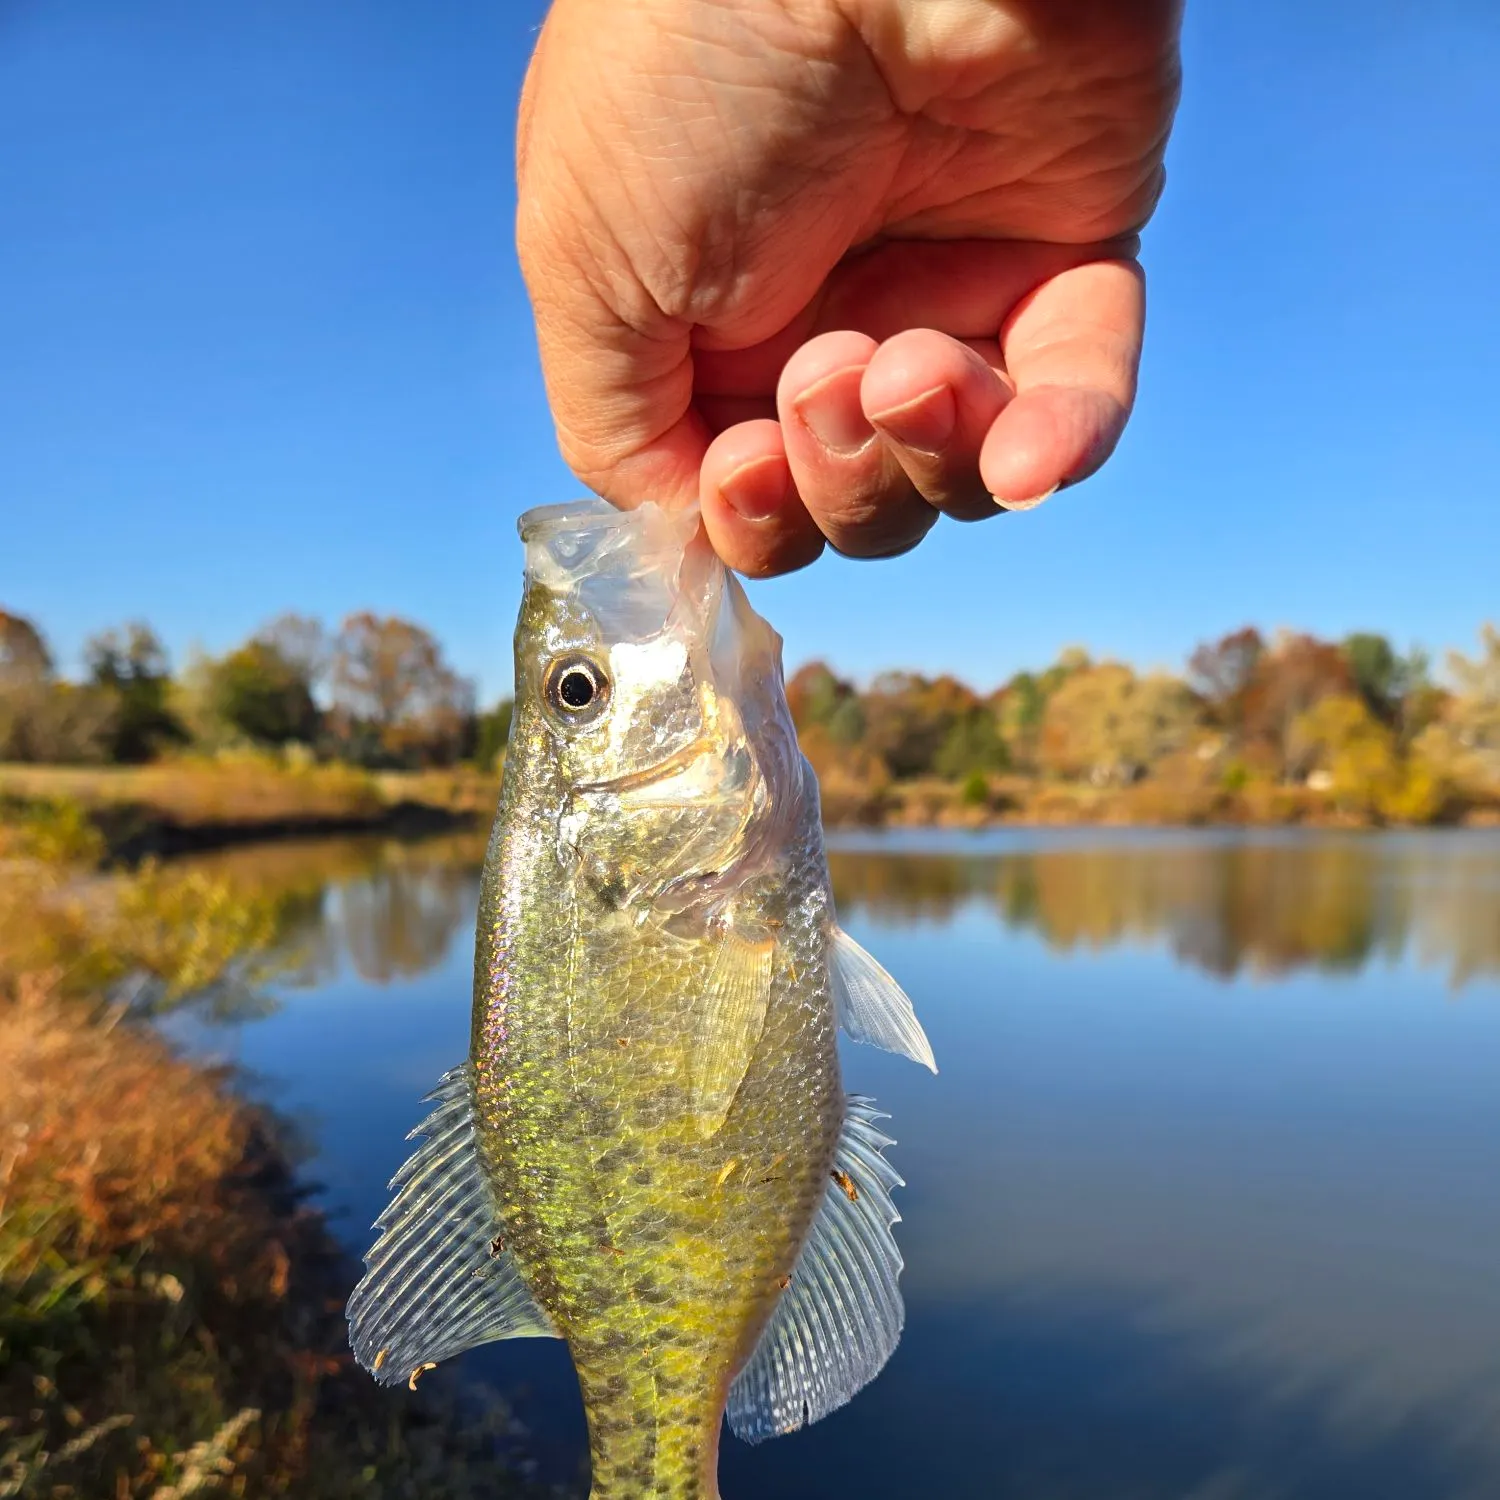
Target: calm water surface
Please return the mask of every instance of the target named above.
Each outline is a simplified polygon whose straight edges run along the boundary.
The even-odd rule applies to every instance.
[[[802,1433],[752,1450],[725,1436],[725,1500],[935,1496],[1045,1500],[1474,1500],[1500,1495],[1500,841],[1479,833],[1411,836],[1009,833],[870,837],[836,845],[835,884],[845,923],[909,988],[938,1055],[939,1077],[871,1049],[845,1047],[846,1081],[891,1112],[908,1319],[902,1344],[882,1376],[843,1411]],[[170,1025],[193,1045],[237,1059],[268,1099],[303,1124],[338,1232],[361,1251],[428,1088],[466,1053],[477,874],[471,851],[361,843],[227,855],[300,893],[292,911],[298,970],[275,987],[272,1013],[228,1023],[179,1016]],[[460,1368],[501,1388],[531,1428],[546,1472],[572,1478],[586,1452],[576,1387],[561,1345],[527,1340],[464,1356]]]

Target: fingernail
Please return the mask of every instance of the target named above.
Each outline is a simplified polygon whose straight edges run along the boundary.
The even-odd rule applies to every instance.
[[[875,431],[862,412],[859,393],[863,374],[861,366],[836,372],[813,385],[792,402],[795,413],[814,438],[831,453],[845,457],[855,455],[874,439]]]
[[[992,499],[1004,511],[1019,512],[1033,509],[1041,504],[1057,491],[1059,485],[1055,485],[1047,490],[1033,497],[1021,499],[1011,499],[992,494]]]
[[[748,461],[732,471],[719,485],[719,494],[729,507],[744,520],[757,521],[768,519],[782,510],[790,498],[792,486],[789,469],[784,456],[770,454]]]
[[[940,384],[901,405],[875,415],[871,418],[876,427],[907,448],[933,456],[939,455],[946,447],[956,427],[956,404],[951,388]]]

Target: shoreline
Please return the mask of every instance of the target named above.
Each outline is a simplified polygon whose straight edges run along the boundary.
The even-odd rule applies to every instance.
[[[404,841],[487,830],[498,799],[501,778],[463,767],[452,771],[366,773],[335,765],[292,769],[261,761],[245,763],[166,762],[127,768],[0,767],[0,845],[63,844],[72,855],[104,867],[130,868],[149,860],[301,840],[377,835]],[[1150,782],[1117,789],[997,777],[978,799],[966,784],[925,779],[891,783],[860,796],[835,776],[823,795],[824,828],[830,834],[924,829],[970,831],[1004,828],[1306,828],[1311,830],[1500,827],[1500,806],[1471,807],[1460,816],[1416,822],[1381,819],[1302,786],[1260,784],[1233,791]]]

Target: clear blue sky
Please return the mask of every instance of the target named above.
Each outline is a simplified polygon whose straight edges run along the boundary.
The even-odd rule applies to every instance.
[[[223,650],[283,608],[338,617],[365,606],[422,620],[489,697],[506,689],[520,555],[512,523],[523,508],[577,493],[553,443],[512,242],[512,114],[540,0],[242,0],[232,3],[7,0],[0,8],[0,603],[35,617],[70,667],[89,632],[137,615],[150,619],[179,658],[192,641]],[[1196,641],[1251,621],[1337,634],[1368,626],[1435,647],[1470,643],[1482,618],[1500,616],[1500,27],[1495,0],[1312,6],[1287,0],[1189,0],[1185,89],[1163,206],[1145,239],[1152,301],[1140,405],[1120,452],[1103,475],[1036,512],[965,529],[945,522],[914,555],[877,565],[832,559],[752,593],[786,638],[790,666],[818,654],[858,677],[887,666],[952,669],[984,687],[1075,642],[1143,664],[1178,664]]]

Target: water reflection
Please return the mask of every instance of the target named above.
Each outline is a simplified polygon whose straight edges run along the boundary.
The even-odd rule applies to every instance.
[[[1500,975],[1500,840],[1480,835],[1392,837],[1338,836],[1235,838],[1195,835],[1182,839],[1137,835],[1086,847],[1064,837],[1035,848],[995,849],[981,839],[939,852],[919,841],[895,849],[849,841],[829,855],[840,911],[865,914],[884,925],[949,923],[964,909],[989,909],[1009,928],[1036,931],[1052,951],[1103,950],[1124,943],[1164,942],[1176,958],[1217,975],[1284,975],[1296,970],[1357,971],[1372,961],[1405,957],[1444,968],[1454,989],[1477,977]]]
[[[1500,1492],[1500,1089],[1500,1004],[1443,1004],[1449,986],[1500,999],[1500,837],[1010,834],[841,842],[832,859],[842,918],[911,989],[943,1071],[935,1078],[881,1052],[848,1049],[847,1080],[891,1112],[899,1172],[908,1328],[888,1369],[854,1404],[796,1437],[754,1449],[725,1444],[726,1497],[1018,1500],[1487,1500]],[[291,893],[284,941],[302,964],[274,1016],[213,1038],[306,1124],[320,1178],[353,1248],[362,1248],[425,1091],[466,1047],[479,840],[412,847],[375,841],[237,852],[214,863],[225,878]],[[576,1389],[563,1352],[524,1341],[480,1352],[467,1363],[513,1397],[560,1477],[573,1475],[584,1443]]]
[[[839,911],[890,927],[951,924],[964,912],[992,913],[1010,930],[1036,933],[1053,952],[1103,951],[1122,944],[1164,944],[1177,959],[1215,975],[1285,976],[1296,971],[1357,972],[1370,963],[1406,960],[1442,969],[1453,989],[1500,973],[1500,838],[1481,834],[1228,837],[1198,833],[1179,838],[1137,833],[1115,838],[1096,832],[1085,836],[1036,834],[838,841],[829,854]],[[484,851],[484,836],[471,834],[410,844],[370,837],[243,848],[191,862],[248,891],[274,894],[280,901],[280,964],[291,982],[318,983],[346,961],[361,978],[379,984],[424,973],[441,960],[472,916],[473,880]]]
[[[280,902],[276,951],[265,960],[283,985],[302,987],[326,983],[347,966],[358,978],[378,986],[424,974],[441,963],[461,934],[465,943],[472,941],[475,877],[484,851],[484,835],[466,834],[412,843],[375,837],[279,843],[231,850],[180,864],[200,868],[245,893],[273,895]]]

